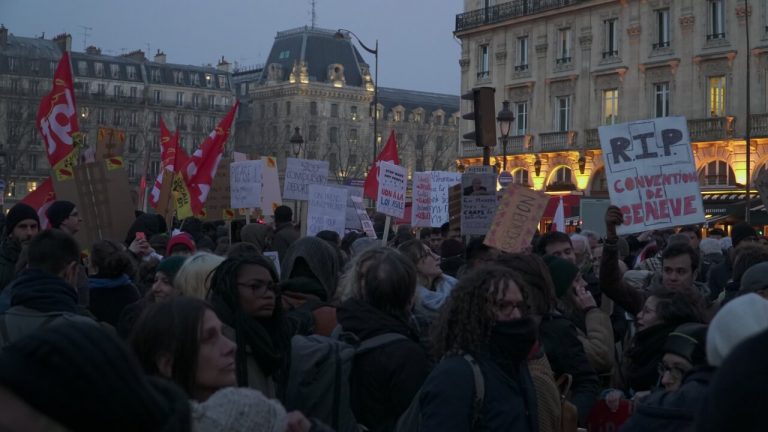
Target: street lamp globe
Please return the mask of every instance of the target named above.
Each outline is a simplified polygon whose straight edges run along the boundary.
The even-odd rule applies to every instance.
[[[289,140],[292,146],[293,153],[297,158],[301,150],[303,143],[304,145],[304,140],[300,132],[300,127],[295,127],[294,133]]]
[[[515,118],[514,114],[510,111],[509,107],[510,101],[503,101],[502,105],[502,109],[498,112],[497,117],[497,122],[498,122],[502,139],[505,139],[509,136],[512,124]]]

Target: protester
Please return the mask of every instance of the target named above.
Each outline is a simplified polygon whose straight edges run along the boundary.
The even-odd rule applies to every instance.
[[[470,240],[466,248],[465,255],[466,256],[465,267],[459,271],[458,275],[461,276],[466,272],[483,264],[489,263],[497,258],[499,254],[499,251],[484,244],[485,236],[479,236]]]
[[[242,227],[240,231],[240,238],[242,242],[254,245],[258,249],[259,254],[271,250],[273,242],[274,230],[266,224],[252,223]]]
[[[572,234],[570,238],[573,248],[575,259],[575,264],[583,274],[587,274],[592,271],[593,260],[592,259],[592,249],[590,246],[589,241],[585,236],[578,234]]]
[[[189,403],[182,391],[172,384],[144,375],[134,358],[124,345],[97,326],[83,323],[68,323],[60,325],[49,325],[6,347],[0,353],[0,403],[4,410],[0,418],[0,430],[32,431],[47,419],[49,424],[36,430],[103,431],[189,432],[191,419]]]
[[[541,236],[536,244],[535,252],[542,256],[546,255],[550,255],[566,259],[574,264],[577,264],[576,252],[573,245],[570,237],[564,233],[556,231],[548,232]]]
[[[341,270],[337,251],[324,240],[316,237],[304,237],[293,243],[280,258],[282,280],[300,277],[305,277],[316,280],[322,285],[326,293],[325,298],[321,298],[322,302],[334,297],[338,282],[338,277]]]
[[[166,256],[172,256],[176,255],[187,256],[191,256],[196,252],[197,248],[195,241],[189,233],[182,232],[172,236],[169,241],[166,247]]]
[[[419,239],[432,250],[435,254],[439,254],[441,250],[443,239],[440,228],[421,228]]]
[[[536,342],[536,323],[525,314],[526,301],[523,295],[522,281],[515,271],[499,267],[477,268],[466,275],[457,285],[439,316],[434,329],[435,353],[441,360],[428,377],[417,397],[420,405],[420,431],[467,431],[472,430],[503,431],[536,431],[536,397],[530,375],[526,367],[528,354]],[[482,380],[485,391],[482,396],[477,395],[477,379]],[[481,371],[480,377],[475,374],[476,367]]]
[[[130,276],[135,270],[131,259],[122,244],[108,240],[103,240],[95,242],[91,249],[89,265],[90,310],[99,321],[103,321],[117,328],[121,313],[129,305],[137,301],[141,298],[138,290],[131,280]]]
[[[764,262],[768,262],[768,247],[756,242],[742,242],[740,246],[732,251],[731,256],[732,260],[731,275],[731,279],[726,285],[724,290],[718,299],[721,305],[730,301],[738,295],[741,288],[743,275],[747,270],[756,265]]]
[[[768,262],[762,262],[756,264],[745,271],[741,278],[739,294],[743,294],[753,293],[759,295],[768,300]]]
[[[198,252],[187,259],[177,273],[174,282],[174,286],[180,290],[182,295],[189,296],[201,299],[206,299],[210,288],[212,275],[214,271],[225,259],[216,255],[205,252]]]
[[[124,244],[130,247],[137,237],[137,233],[142,232],[145,239],[151,239],[157,235],[165,233],[167,230],[166,221],[161,215],[155,214],[140,214],[132,224],[126,236]],[[156,249],[160,251],[165,251],[165,249]]]
[[[724,362],[729,353],[733,351],[735,347],[745,340],[763,331],[768,329],[768,301],[754,293],[750,293],[736,298],[721,308],[712,320],[707,337],[707,356],[710,365],[720,367]]]
[[[430,363],[423,347],[419,345],[419,335],[409,324],[411,307],[415,293],[417,276],[415,267],[404,257],[393,249],[377,248],[366,251],[353,261],[342,282],[353,295],[338,308],[338,319],[344,330],[356,335],[362,346],[376,337],[398,335],[395,339],[356,356],[350,380],[352,408],[358,422],[372,431],[391,431],[400,416],[408,407],[429,372]]]
[[[225,258],[239,257],[243,257],[253,255],[262,255],[261,250],[255,245],[251,243],[245,242],[238,242],[231,245],[226,254]]]
[[[274,219],[275,223],[274,236],[272,241],[272,245],[277,252],[280,260],[283,261],[286,255],[287,250],[293,243],[299,239],[300,234],[292,224],[293,213],[290,207],[282,205],[276,208],[274,212]]]
[[[78,298],[74,285],[76,281],[79,264],[79,248],[74,238],[60,230],[48,230],[39,234],[29,243],[28,254],[28,266],[2,294],[12,295],[8,308],[0,317],[0,348],[39,328],[54,324],[73,322],[96,323],[89,317],[85,316],[78,304]]]
[[[440,253],[441,258],[440,267],[443,272],[449,276],[456,278],[460,269],[465,265],[464,254],[464,245],[460,240],[452,239],[447,239],[442,242]]]
[[[700,271],[698,272],[697,281],[706,283],[709,272],[712,268],[723,263],[725,259],[722,252],[719,241],[710,237],[700,240],[699,246],[701,257]]]
[[[456,279],[443,273],[440,267],[440,257],[429,248],[426,244],[419,240],[412,240],[401,245],[398,249],[416,268],[418,280],[416,291],[417,300],[415,306],[416,312],[427,317],[435,317],[440,308],[447,299],[457,282]]]
[[[734,260],[733,253],[741,247],[757,241],[757,233],[751,225],[745,222],[739,222],[734,225],[731,231],[732,251],[724,262],[711,268],[707,278],[710,292],[710,300],[716,299],[725,288],[732,275],[733,266]]]
[[[22,251],[22,247],[29,243],[34,236],[38,233],[39,227],[39,218],[37,212],[31,207],[23,203],[16,203],[7,214],[5,220],[5,226],[3,238],[0,244],[0,290],[4,290],[16,275],[16,268]]]
[[[51,227],[56,229],[60,229],[68,234],[73,235],[80,231],[80,225],[83,221],[74,203],[69,201],[59,200],[54,202],[47,208],[46,215]]]
[[[350,246],[350,259],[360,255],[365,251],[372,248],[378,247],[382,244],[379,240],[365,236],[363,236],[356,239]]]

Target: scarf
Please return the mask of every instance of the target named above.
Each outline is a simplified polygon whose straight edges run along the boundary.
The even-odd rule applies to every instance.
[[[96,276],[88,278],[88,284],[91,289],[114,288],[120,287],[122,286],[131,285],[131,279],[126,275],[124,274],[120,276],[115,278],[104,278]]]
[[[664,353],[664,347],[668,334],[674,330],[678,324],[667,324],[663,323],[652,326],[637,333],[626,353],[626,360],[623,368],[625,386],[635,391],[643,391],[655,388],[659,380],[657,366]]]
[[[510,377],[515,378],[519,372],[519,368],[520,364],[526,362],[530,352],[537,339],[537,325],[531,318],[524,318],[522,319],[503,321],[497,321],[491,332],[489,343],[489,350],[491,357],[502,369]]]
[[[22,306],[42,313],[61,312],[80,313],[77,291],[63,279],[57,275],[38,269],[28,269],[21,273],[13,285],[14,292],[11,302],[11,306]]]

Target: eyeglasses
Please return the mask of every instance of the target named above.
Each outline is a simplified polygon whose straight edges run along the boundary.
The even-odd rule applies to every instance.
[[[680,380],[686,371],[678,367],[673,366],[669,366],[662,362],[660,362],[657,368],[659,375],[662,376],[667,372],[669,372],[673,378]]]
[[[250,283],[237,283],[238,288],[243,288],[251,290],[254,295],[264,295],[268,291],[276,292],[276,285],[273,281],[254,281]]]

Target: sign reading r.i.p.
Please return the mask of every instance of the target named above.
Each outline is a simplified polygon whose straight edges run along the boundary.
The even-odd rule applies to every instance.
[[[606,170],[611,203],[621,208],[625,224],[618,228],[619,234],[624,234],[703,222],[705,218],[694,160],[685,117],[669,117],[600,127],[599,132]]]

